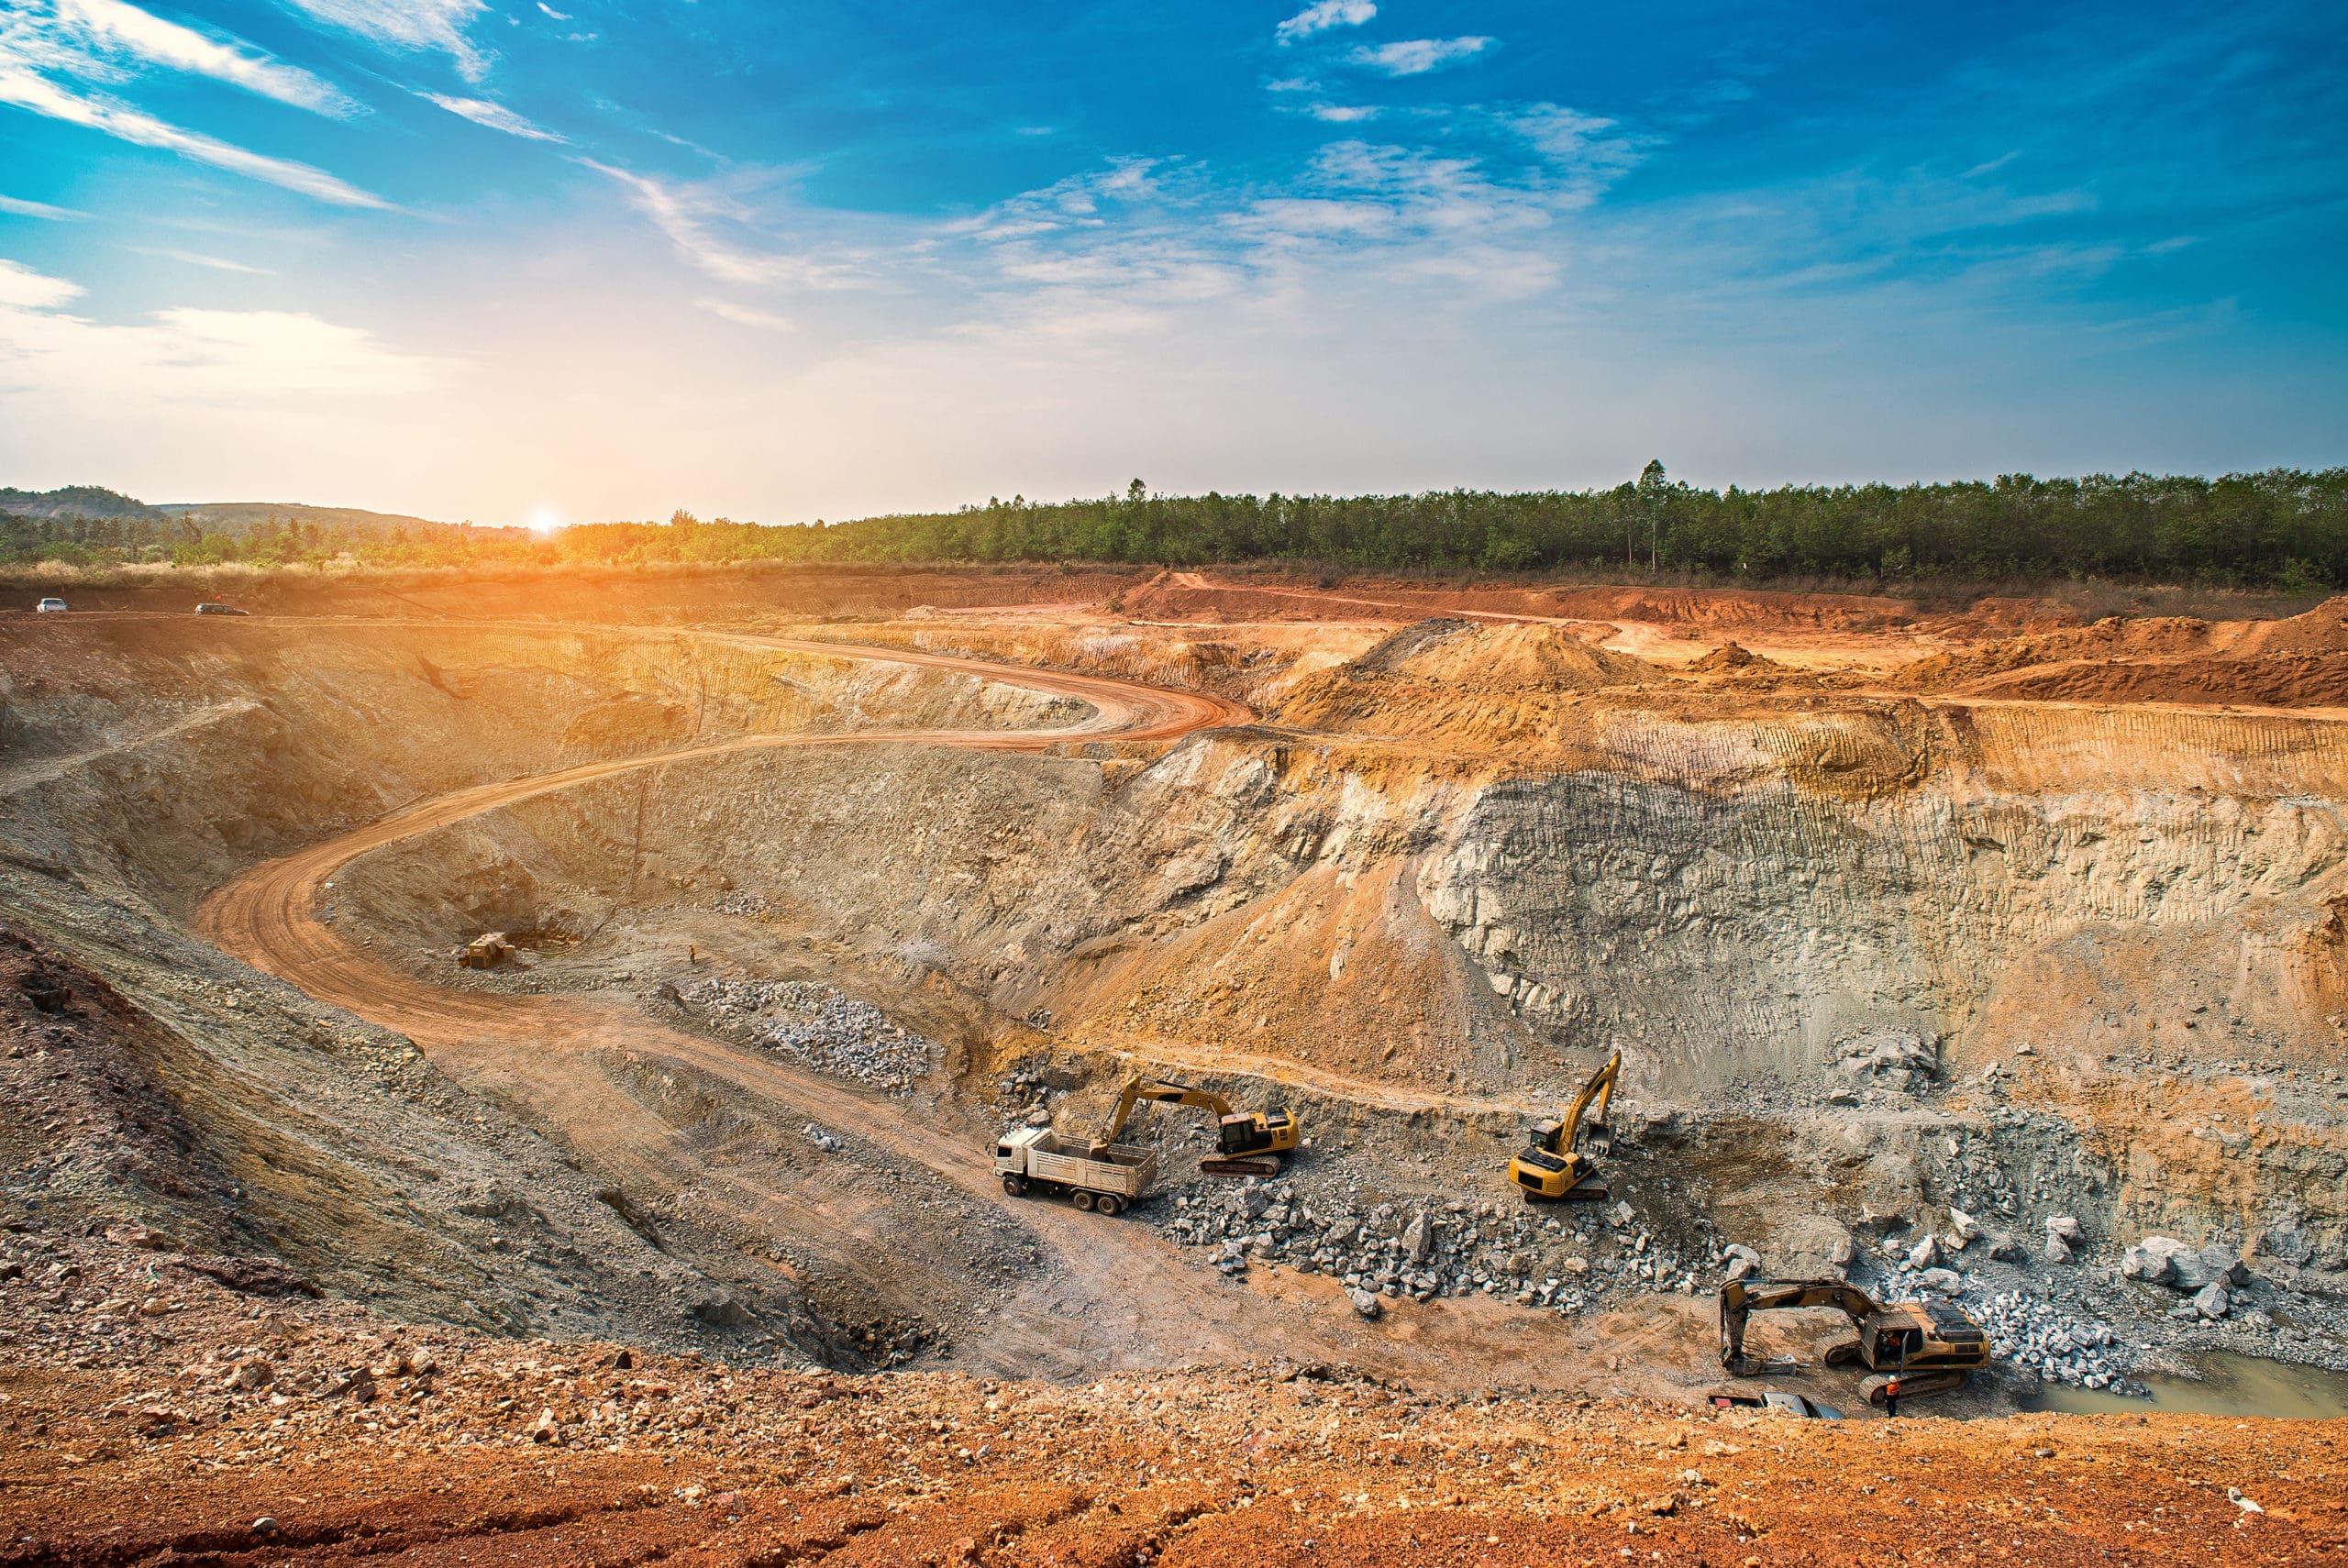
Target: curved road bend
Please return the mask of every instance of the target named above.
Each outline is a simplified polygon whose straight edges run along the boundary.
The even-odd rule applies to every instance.
[[[197,911],[197,928],[222,949],[360,1017],[406,1035],[460,1083],[531,1107],[615,1176],[663,1189],[691,1178],[754,1225],[779,1204],[806,1209],[808,1195],[769,1187],[754,1170],[703,1165],[674,1128],[576,1059],[603,1052],[684,1064],[862,1138],[985,1200],[1003,1205],[1052,1244],[1060,1276],[1030,1283],[995,1310],[965,1357],[1011,1375],[1079,1375],[1114,1365],[1165,1365],[1183,1359],[1287,1353],[1374,1363],[1435,1378],[1497,1325],[1473,1305],[1456,1320],[1389,1338],[1329,1308],[1240,1289],[1184,1264],[1149,1229],[1078,1213],[1064,1205],[1005,1198],[984,1149],[965,1136],[911,1121],[902,1103],[646,1017],[633,1002],[598,995],[505,995],[446,989],[376,960],[315,918],[319,886],[358,856],[518,801],[648,767],[744,751],[895,742],[1029,752],[1070,740],[1164,740],[1254,716],[1229,700],[1101,677],[1019,668],[913,651],[710,633],[725,640],[825,657],[859,658],[954,671],[1091,703],[1094,715],[1069,728],[1020,731],[883,730],[836,735],[749,735],[468,788],[427,801],[252,869],[214,893]],[[886,1243],[846,1201],[824,1217],[844,1233],[843,1257]]]

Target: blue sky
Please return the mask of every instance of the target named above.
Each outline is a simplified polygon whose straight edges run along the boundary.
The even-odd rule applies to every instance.
[[[1290,0],[1285,4],[754,4],[733,0],[250,0],[190,7],[116,0],[0,0],[0,483],[107,482],[153,499],[303,499],[498,521],[663,514],[672,506],[777,522],[1007,495],[1100,493],[1139,473],[1159,489],[1352,490],[1612,483],[1656,457],[1708,483],[2336,464],[2348,458],[2348,51],[2336,6],[1528,5],[1492,0]]]

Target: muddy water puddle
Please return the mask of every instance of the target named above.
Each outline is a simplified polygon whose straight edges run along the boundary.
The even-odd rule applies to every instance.
[[[2051,1384],[2043,1385],[2029,1408],[2075,1413],[2143,1413],[2148,1410],[2181,1414],[2310,1419],[2348,1418],[2348,1375],[2256,1357],[2218,1352],[2199,1361],[2204,1375],[2198,1380],[2155,1375],[2142,1379],[2153,1393],[2149,1400]]]

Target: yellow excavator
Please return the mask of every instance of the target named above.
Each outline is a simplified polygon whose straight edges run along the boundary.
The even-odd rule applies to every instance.
[[[1138,1102],[1147,1100],[1193,1107],[1210,1111],[1218,1121],[1218,1154],[1201,1159],[1201,1171],[1214,1175],[1276,1176],[1281,1168],[1280,1156],[1300,1147],[1301,1129],[1297,1120],[1286,1108],[1275,1107],[1268,1112],[1239,1112],[1213,1091],[1137,1075],[1124,1086],[1102,1143],[1116,1143]]]
[[[1546,1119],[1534,1125],[1531,1144],[1509,1162],[1508,1176],[1528,1202],[1538,1199],[1586,1201],[1605,1200],[1611,1193],[1596,1182],[1595,1157],[1611,1152],[1611,1128],[1606,1120],[1619,1077],[1622,1057],[1618,1051],[1587,1081],[1562,1119]],[[1595,1116],[1584,1121],[1594,1099],[1598,1102]]]
[[[1857,1329],[1857,1338],[1829,1347],[1823,1359],[1832,1366],[1864,1365],[1872,1374],[1860,1386],[1872,1405],[1884,1405],[1888,1385],[1897,1376],[1903,1398],[1955,1390],[1991,1359],[1988,1338],[1983,1328],[1953,1305],[1910,1302],[1883,1306],[1859,1287],[1835,1278],[1784,1281],[1733,1280],[1720,1293],[1721,1364],[1734,1377],[1763,1372],[1765,1365],[1744,1354],[1744,1337],[1747,1320],[1753,1311],[1822,1307],[1842,1309]]]

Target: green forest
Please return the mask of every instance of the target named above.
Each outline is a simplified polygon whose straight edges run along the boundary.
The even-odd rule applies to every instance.
[[[1275,562],[1361,570],[1567,574],[1595,570],[1744,580],[2093,578],[2313,590],[2348,581],[2348,468],[2199,477],[2140,474],[1906,485],[1790,486],[1764,491],[1693,489],[1652,462],[1638,479],[1609,489],[1512,492],[1460,490],[1391,496],[1155,495],[1139,480],[1106,498],[1050,502],[993,500],[949,513],[885,515],[847,522],[767,525],[675,513],[668,522],[583,524],[549,536],[425,523],[361,531],[264,518],[234,532],[213,532],[188,518],[0,515],[0,560],[317,563],[344,559],[387,566],[739,561],[1116,563],[1174,566]]]

